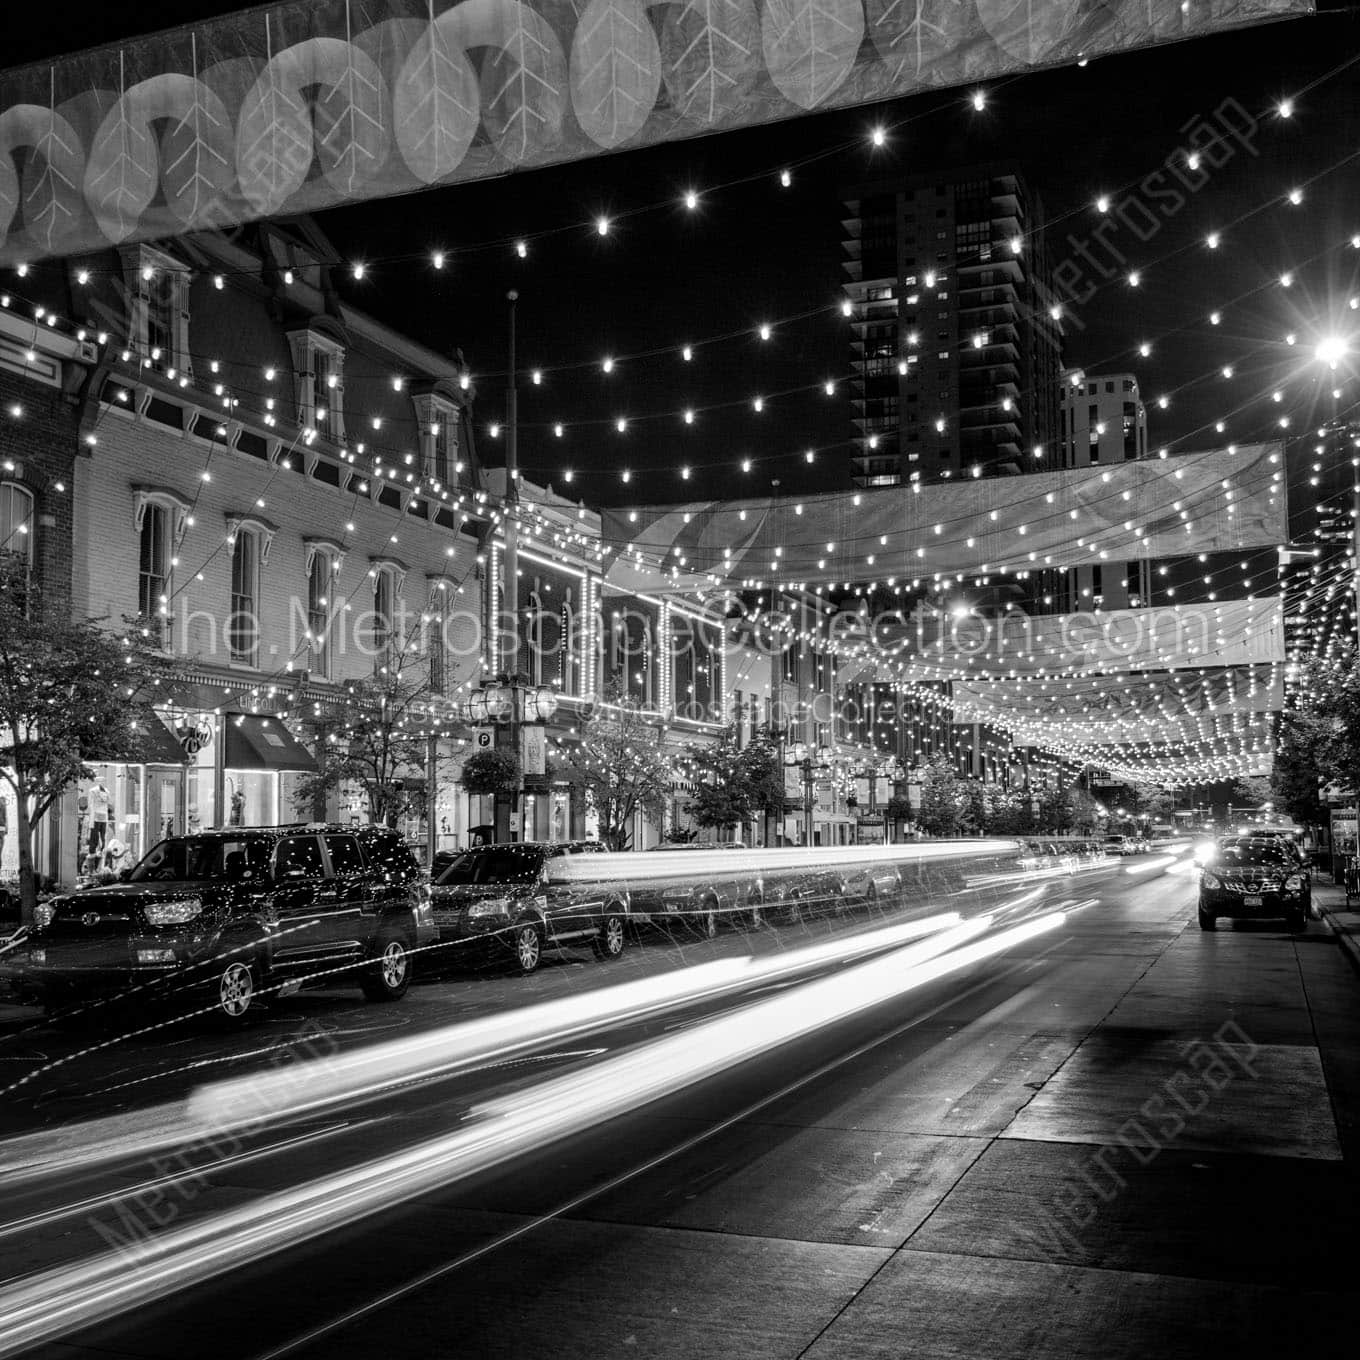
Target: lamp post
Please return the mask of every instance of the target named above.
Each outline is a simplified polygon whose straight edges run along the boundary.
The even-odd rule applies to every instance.
[[[814,772],[828,768],[823,759],[825,753],[824,748],[818,748],[815,752],[804,743],[799,742],[792,745],[791,752],[794,758],[786,764],[791,768],[797,768],[801,771],[803,787],[804,844],[811,848],[813,841],[814,813],[813,799]]]
[[[507,292],[508,303],[508,356],[506,410],[506,442],[505,537],[503,597],[500,646],[502,671],[512,674],[517,670],[519,645],[518,630],[518,523],[517,519],[518,491],[517,440],[518,431],[517,404],[516,321],[517,290],[512,289]]]
[[[495,842],[502,843],[514,840],[513,818],[520,810],[520,796],[524,789],[526,775],[539,776],[546,772],[545,743],[540,741],[535,748],[545,765],[540,769],[526,770],[529,743],[524,740],[524,727],[544,726],[557,711],[558,695],[551,687],[531,685],[525,676],[502,674],[472,693],[467,704],[467,717],[472,723],[493,725],[496,748],[512,754],[521,768],[515,789],[495,794]]]

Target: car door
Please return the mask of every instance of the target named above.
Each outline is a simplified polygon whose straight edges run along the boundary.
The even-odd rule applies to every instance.
[[[275,847],[270,873],[273,884],[272,898],[276,932],[274,953],[276,964],[291,969],[303,967],[323,957],[330,949],[331,914],[335,907],[334,901],[319,897],[326,889],[325,863],[320,838],[314,834],[301,834],[281,838]]]
[[[374,881],[374,872],[367,867],[357,836],[343,833],[327,833],[323,838],[329,862],[329,873],[318,897],[327,908],[327,935],[330,943],[338,952],[358,952],[370,945],[375,929],[379,907],[379,891]]]

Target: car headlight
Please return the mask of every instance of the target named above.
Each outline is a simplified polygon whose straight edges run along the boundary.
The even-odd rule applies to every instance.
[[[1299,874],[1292,874],[1285,880],[1284,887],[1286,891],[1300,891],[1303,887],[1303,877]]]
[[[1202,875],[1201,882],[1201,887],[1213,890],[1220,889],[1222,885],[1221,881],[1214,875],[1206,872]]]
[[[40,930],[49,925],[55,917],[56,909],[54,903],[40,903],[35,907],[33,921],[33,928]]]
[[[1201,842],[1194,847],[1193,855],[1196,863],[1203,864],[1213,857],[1216,847],[1213,842]]]
[[[161,925],[180,924],[190,921],[202,913],[202,900],[194,897],[170,902],[151,904],[143,908],[146,919],[150,925]]]
[[[474,902],[469,909],[469,918],[474,918],[508,914],[510,903],[510,897],[504,897],[487,898]]]

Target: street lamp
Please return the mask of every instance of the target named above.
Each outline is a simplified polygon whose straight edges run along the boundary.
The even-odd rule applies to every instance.
[[[524,786],[524,774],[542,775],[546,769],[525,770],[526,745],[523,739],[524,726],[542,726],[552,719],[559,707],[559,696],[552,687],[531,685],[525,676],[502,674],[471,693],[466,704],[466,717],[474,724],[494,726],[496,748],[513,753],[521,768],[519,783],[507,796],[496,795],[495,838],[498,843],[511,839],[511,815],[519,811],[519,799]],[[544,752],[544,746],[540,743],[537,749]]]

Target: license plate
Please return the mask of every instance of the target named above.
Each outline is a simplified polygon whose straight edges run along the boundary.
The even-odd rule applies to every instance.
[[[457,923],[459,915],[456,911],[452,912],[448,911],[433,911],[432,916],[433,920],[436,925],[452,925]]]
[[[1260,896],[1244,896],[1243,901],[1244,906],[1251,907],[1261,907],[1263,904],[1263,898]]]

